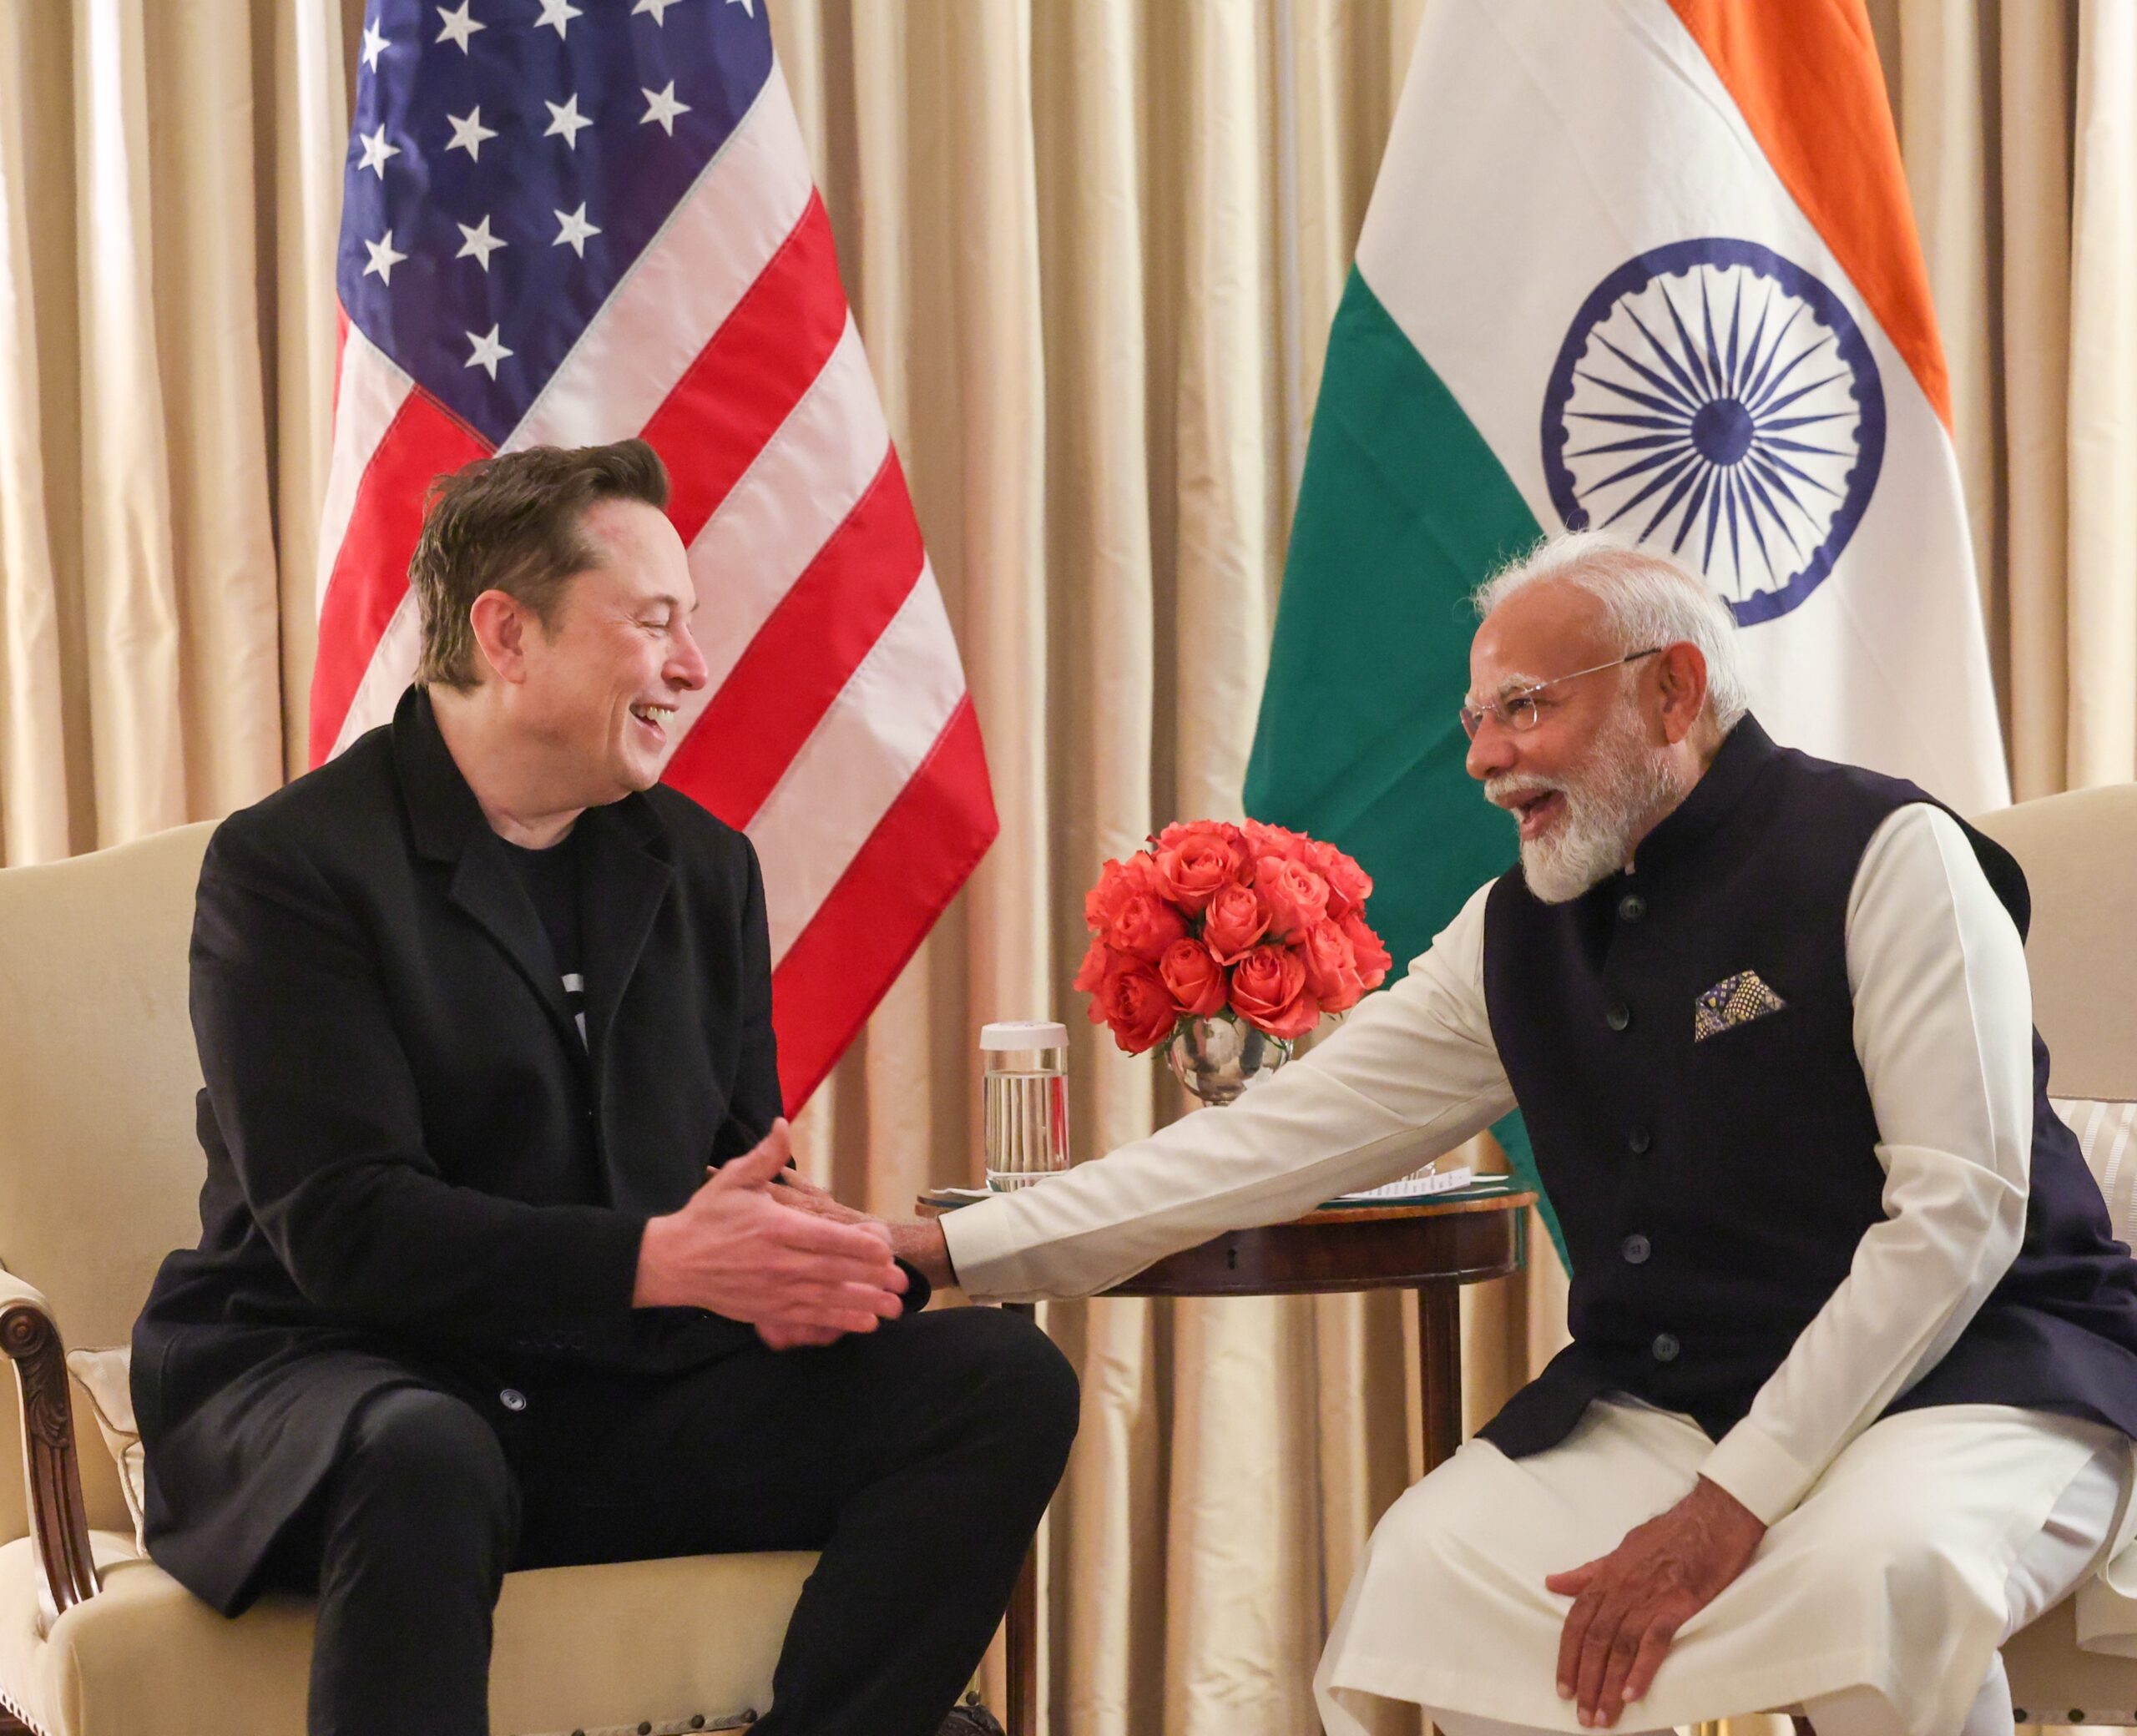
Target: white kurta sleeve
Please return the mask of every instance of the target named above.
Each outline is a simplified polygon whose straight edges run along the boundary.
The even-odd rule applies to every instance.
[[[2021,939],[1957,824],[1939,809],[1913,804],[1892,815],[1872,838],[1857,874],[1847,916],[1846,944],[1857,1049],[1877,1118],[1885,1218],[1862,1237],[1847,1274],[1758,1393],[1748,1414],[1715,1448],[1701,1470],[1769,1525],[1796,1504],[1841,1448],[1945,1355],[2015,1259],[2023,1239],[2028,1193],[2033,1093],[2031,997]]]
[[[941,1221],[960,1285],[976,1299],[1011,1299],[1088,1294],[1123,1280],[1161,1257],[1225,1229],[1286,1221],[1340,1194],[1397,1178],[1488,1126],[1513,1106],[1513,1097],[1489,1031],[1483,987],[1484,888],[1478,892],[1396,986],[1364,997],[1339,1031],[1228,1107],[1192,1113],[1157,1133],[1041,1183],[951,1213]]]

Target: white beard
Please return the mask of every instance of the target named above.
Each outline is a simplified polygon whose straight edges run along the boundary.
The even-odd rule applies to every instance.
[[[1541,901],[1555,905],[1577,898],[1629,862],[1637,840],[1683,798],[1685,791],[1665,751],[1645,741],[1637,715],[1628,706],[1617,712],[1575,769],[1564,780],[1512,776],[1487,780],[1486,796],[1498,804],[1513,795],[1556,790],[1564,800],[1564,815],[1552,831],[1519,845],[1525,881],[1530,891]]]

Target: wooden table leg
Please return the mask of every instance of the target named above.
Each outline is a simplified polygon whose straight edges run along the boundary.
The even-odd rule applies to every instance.
[[[1460,1443],[1462,1416],[1459,1287],[1454,1281],[1422,1284],[1417,1289],[1423,1471],[1428,1473],[1452,1456]]]
[[[1035,1736],[1038,1720],[1038,1549],[1035,1537],[1016,1582],[1005,1616],[1006,1736]],[[1028,1318],[1035,1318],[1035,1306],[1029,1304],[1008,1304],[1003,1306]]]

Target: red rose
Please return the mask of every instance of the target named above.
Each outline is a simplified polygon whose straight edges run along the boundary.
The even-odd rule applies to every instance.
[[[1126,959],[1105,976],[1091,1005],[1093,1022],[1104,1022],[1109,1027],[1119,1048],[1131,1053],[1141,1053],[1154,1047],[1170,1032],[1179,1016],[1179,1007],[1157,971],[1140,960]]]
[[[1308,839],[1301,860],[1319,874],[1328,886],[1327,915],[1336,918],[1363,903],[1372,891],[1372,881],[1352,858],[1326,842]]]
[[[1353,858],[1340,850],[1329,847],[1333,860],[1321,870],[1334,895],[1341,896],[1351,907],[1362,906],[1373,891],[1373,881]]]
[[[1307,928],[1299,948],[1307,985],[1326,1012],[1341,1012],[1354,1006],[1365,991],[1351,943],[1337,921],[1325,918]]]
[[[1287,942],[1296,940],[1309,926],[1327,915],[1328,883],[1314,870],[1296,860],[1265,855],[1255,864],[1255,888],[1269,911],[1268,934]]]
[[[1202,941],[1219,963],[1233,964],[1260,939],[1269,926],[1268,912],[1260,896],[1250,887],[1235,884],[1222,887],[1213,896],[1205,911]]]
[[[1346,913],[1339,921],[1346,938],[1349,941],[1363,988],[1369,992],[1380,987],[1392,963],[1392,956],[1376,933],[1356,911]]]
[[[1296,952],[1284,946],[1264,945],[1253,947],[1233,970],[1230,996],[1232,1007],[1242,1018],[1273,1037],[1294,1039],[1312,1027],[1320,1017],[1320,1003],[1306,984],[1305,966]]]
[[[1095,933],[1104,933],[1124,903],[1135,893],[1155,889],[1155,863],[1147,853],[1139,851],[1132,853],[1124,861],[1109,860],[1103,865],[1098,881],[1086,894],[1084,903],[1085,926]]]
[[[1286,828],[1249,820],[1242,828],[1250,856],[1257,860],[1263,856],[1274,856],[1286,860],[1297,860],[1301,846],[1310,842],[1302,835]]]
[[[1131,893],[1120,905],[1104,932],[1109,945],[1144,961],[1154,963],[1171,944],[1187,935],[1186,920],[1160,891],[1140,891]]]
[[[1158,972],[1183,1013],[1204,1017],[1219,1012],[1225,1003],[1227,990],[1225,972],[1201,941],[1186,938],[1175,941],[1157,961]]]
[[[1200,915],[1221,886],[1245,880],[1250,860],[1244,835],[1237,827],[1222,822],[1200,821],[1170,825],[1154,840],[1156,877],[1168,896],[1189,915]]]
[[[1073,981],[1073,987],[1079,992],[1094,993],[1114,965],[1118,955],[1106,943],[1103,936],[1094,936]],[[1099,1022],[1099,1015],[1093,1012],[1093,1022]]]

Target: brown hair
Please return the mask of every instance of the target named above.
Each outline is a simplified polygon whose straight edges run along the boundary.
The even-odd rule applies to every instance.
[[[548,629],[571,577],[598,563],[581,530],[584,509],[604,499],[629,499],[664,510],[669,497],[669,480],[663,462],[646,442],[634,437],[609,445],[576,448],[533,447],[479,460],[434,482],[427,498],[422,531],[409,566],[409,582],[419,605],[421,641],[415,681],[467,691],[480,684],[477,650],[469,615],[473,601],[487,590],[498,589],[529,608]]]

